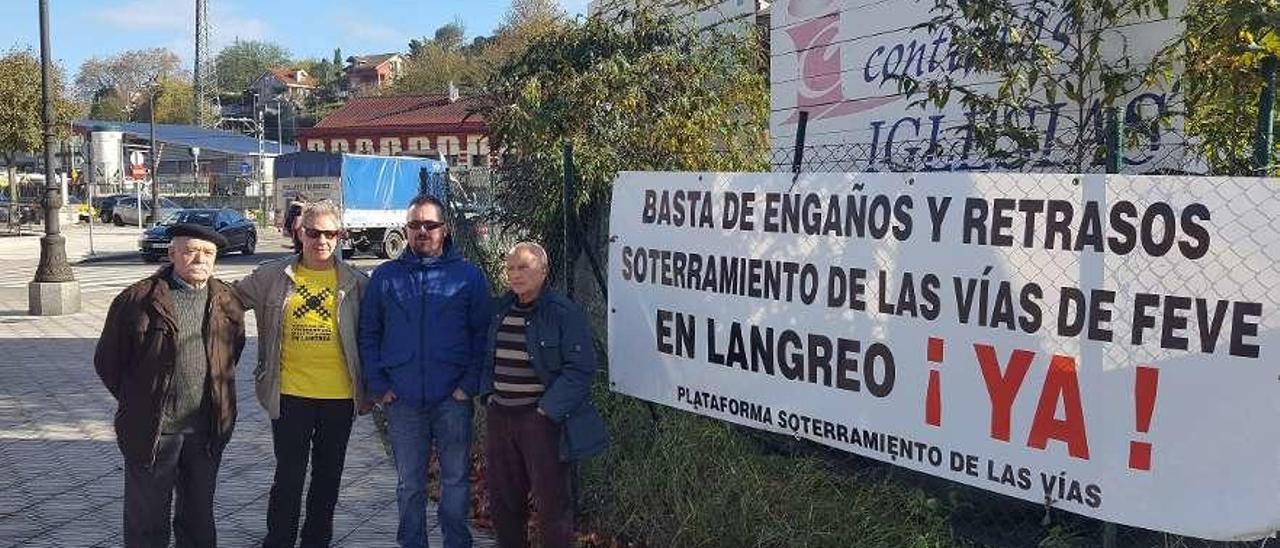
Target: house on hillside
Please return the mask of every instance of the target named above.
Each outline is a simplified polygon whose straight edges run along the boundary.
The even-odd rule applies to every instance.
[[[250,93],[256,93],[259,101],[288,100],[299,104],[318,89],[318,80],[310,75],[304,69],[282,68],[270,68],[249,86]]]
[[[353,92],[357,92],[381,89],[393,82],[404,73],[405,57],[398,53],[386,53],[382,54],[349,57],[346,61],[348,65],[343,69],[346,79],[347,89]]]
[[[298,141],[305,150],[350,153],[390,155],[427,150],[438,150],[453,167],[491,167],[496,160],[489,147],[487,122],[479,115],[469,113],[475,107],[476,99],[451,95],[428,95],[424,96],[376,96],[356,97],[312,127],[299,130]]]

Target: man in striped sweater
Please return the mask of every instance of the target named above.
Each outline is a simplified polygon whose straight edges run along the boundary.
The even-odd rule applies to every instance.
[[[580,307],[560,294],[546,288],[548,261],[546,251],[535,242],[518,243],[507,256],[506,269],[511,290],[500,302],[490,328],[482,391],[492,393],[488,400],[486,447],[486,466],[491,508],[500,547],[526,547],[527,499],[531,491],[538,511],[543,548],[570,547],[573,539],[573,500],[570,487],[571,462],[603,452],[607,444],[605,425],[588,398],[596,366],[592,332]]]

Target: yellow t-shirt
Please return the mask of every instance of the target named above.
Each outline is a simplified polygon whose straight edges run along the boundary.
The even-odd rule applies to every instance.
[[[285,304],[281,364],[281,392],[288,395],[321,399],[343,399],[353,397],[352,386],[339,339],[337,321],[337,269],[320,271],[307,269],[299,263],[294,270],[295,288]]]

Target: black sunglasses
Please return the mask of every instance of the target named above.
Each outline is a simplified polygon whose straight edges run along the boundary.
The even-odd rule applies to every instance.
[[[322,230],[311,228],[304,228],[304,231],[307,237],[315,239],[323,236],[328,239],[337,239],[343,234],[342,230]]]
[[[407,228],[412,231],[423,229],[427,231],[431,231],[441,227],[445,223],[437,221],[420,221],[414,220],[406,223]]]

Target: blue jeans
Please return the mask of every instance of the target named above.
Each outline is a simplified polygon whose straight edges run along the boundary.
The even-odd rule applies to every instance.
[[[429,459],[434,444],[440,469],[441,495],[437,516],[442,531],[445,548],[470,548],[472,541],[467,522],[470,495],[469,470],[473,407],[471,400],[459,401],[449,397],[429,409],[395,402],[387,406],[388,431],[398,475],[397,496],[399,519],[397,541],[402,548],[428,548],[426,517]]]

